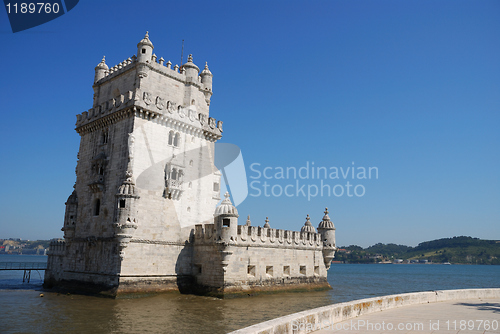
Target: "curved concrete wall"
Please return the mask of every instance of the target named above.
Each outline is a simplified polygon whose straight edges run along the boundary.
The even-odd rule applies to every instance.
[[[361,315],[399,307],[409,305],[464,299],[489,298],[500,298],[500,288],[494,288],[490,289],[472,289],[450,290],[420,292],[391,295],[358,300],[336,304],[296,313],[261,323],[232,332],[229,334],[294,334],[305,333],[305,328],[316,328],[320,329],[320,324],[331,324],[354,318]]]

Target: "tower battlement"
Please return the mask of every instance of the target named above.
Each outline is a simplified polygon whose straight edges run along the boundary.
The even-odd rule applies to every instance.
[[[293,231],[255,226],[237,225],[237,234],[232,237],[228,244],[245,247],[247,246],[278,247],[286,247],[300,249],[314,249],[323,250],[323,244],[321,233]],[[217,242],[222,232],[217,230],[214,224],[207,224],[203,225],[199,224],[195,226],[194,238],[195,243],[208,243]]]

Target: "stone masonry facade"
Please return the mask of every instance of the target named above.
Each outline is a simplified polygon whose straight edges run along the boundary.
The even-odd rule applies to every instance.
[[[111,296],[169,291],[206,294],[222,297],[231,294],[246,294],[263,291],[328,288],[327,272],[335,252],[335,228],[326,210],[317,232],[308,217],[300,232],[272,229],[267,219],[263,227],[252,226],[249,218],[244,225],[238,225],[238,214],[227,193],[219,206],[221,174],[214,165],[214,143],[223,136],[222,122],[209,116],[210,99],[212,95],[212,74],[206,64],[202,71],[194,64],[192,56],[180,67],[155,56],[152,43],[147,35],[137,44],[137,54],[110,68],[106,65],[104,57],[95,69],[93,107],[77,116],[76,131],[81,137],[74,190],[67,200],[63,228],[65,240],[51,243],[44,285],[80,292],[98,293]]]

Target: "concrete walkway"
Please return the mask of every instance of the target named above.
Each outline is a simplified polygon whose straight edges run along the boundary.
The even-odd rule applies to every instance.
[[[500,333],[500,298],[488,299],[468,299],[448,301],[426,304],[410,305],[363,315],[352,319],[336,323],[332,325],[325,323],[322,330],[311,332],[317,334],[324,334],[328,333],[347,334],[368,333],[373,334],[392,333],[396,334],[413,333],[425,334],[436,333]]]
[[[500,288],[486,288],[484,289],[466,289],[431,291],[398,294],[364,299],[330,305],[292,314],[257,324],[232,332],[232,334],[304,334],[313,332],[318,334],[333,333],[351,334],[366,333],[376,334],[387,333],[401,334],[412,333],[444,333],[448,334],[457,333],[500,333]]]

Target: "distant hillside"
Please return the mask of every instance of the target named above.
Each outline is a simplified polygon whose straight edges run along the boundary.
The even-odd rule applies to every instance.
[[[0,254],[35,254],[42,255],[46,252],[44,251],[49,248],[50,240],[39,240],[33,241],[17,239],[11,239],[0,239]]]
[[[401,259],[405,262],[413,260],[427,260],[434,263],[441,263],[448,262],[458,264],[489,264],[500,265],[500,241],[490,240],[483,240],[476,238],[461,236],[459,237],[447,238],[423,242],[414,247],[392,244],[383,244],[379,243],[364,249],[362,247],[354,245],[343,247],[336,253],[335,260],[351,263],[369,263],[392,262],[397,259]]]

